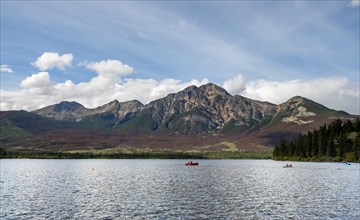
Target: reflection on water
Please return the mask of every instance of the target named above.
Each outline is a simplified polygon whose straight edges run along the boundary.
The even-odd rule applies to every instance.
[[[0,219],[45,219],[49,218],[58,219],[213,219],[334,219],[360,219],[360,164],[345,165],[340,163],[296,163],[292,169],[283,169],[284,162],[249,160],[201,160],[199,167],[184,167],[185,160],[24,160],[1,160],[1,170]]]

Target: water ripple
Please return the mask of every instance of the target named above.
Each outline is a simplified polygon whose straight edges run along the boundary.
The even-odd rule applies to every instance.
[[[358,163],[346,167],[339,163],[296,163],[293,169],[282,169],[283,163],[271,161],[231,160],[202,160],[199,167],[186,167],[183,160],[1,160],[1,170],[0,219],[168,219],[356,219],[360,219],[359,197],[360,167]]]

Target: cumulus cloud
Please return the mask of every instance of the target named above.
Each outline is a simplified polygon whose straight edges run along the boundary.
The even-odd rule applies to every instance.
[[[192,85],[199,86],[208,83],[208,79],[204,79],[201,81],[194,79],[188,82],[183,83],[182,84],[180,80],[170,79],[165,79],[158,82],[155,87],[151,88],[151,90],[149,94],[149,98],[153,100],[153,99],[157,99],[167,95],[167,94],[176,92],[181,90]]]
[[[36,88],[40,88],[49,86],[51,84],[50,79],[49,73],[47,72],[39,72],[39,73],[31,75],[31,76],[26,78],[23,80],[21,82],[20,86],[25,89]]]
[[[223,83],[223,88],[229,92],[231,94],[240,94],[245,88],[245,80],[244,78],[240,73],[233,78],[228,80]]]
[[[113,60],[109,59],[105,61],[105,60],[98,62],[93,62],[86,64],[86,68],[92,70],[96,72],[100,75],[109,77],[110,76],[124,76],[133,73],[134,69],[118,60]]]
[[[272,103],[279,104],[297,95],[305,97],[320,103],[330,108],[338,110],[344,110],[351,113],[359,114],[359,95],[358,88],[352,87],[351,86],[348,79],[344,77],[331,77],[327,78],[319,78],[308,80],[303,80],[299,79],[287,81],[280,81],[258,80],[247,83],[245,90],[240,94],[253,99],[272,102]]]
[[[128,74],[132,72],[132,68],[119,62],[115,62],[115,66],[120,63],[123,68],[118,68],[112,71],[105,67],[113,62],[104,61],[102,66],[101,62],[97,63],[93,67],[97,69],[98,75],[86,82],[75,83],[69,79],[64,82],[58,83],[52,82],[49,72],[41,72],[32,75],[21,81],[19,91],[11,91],[1,90],[2,97],[1,102],[1,110],[14,110],[18,109],[33,110],[40,108],[66,100],[71,101],[76,101],[89,108],[94,108],[107,103],[113,100],[126,101],[136,99],[145,104],[156,99],[163,97],[170,93],[177,92],[188,86],[193,85],[199,86],[208,83],[207,78],[200,81],[194,79],[187,82],[183,82],[179,80],[173,79],[156,80],[152,79],[124,79],[120,77],[113,77],[124,74]]]
[[[1,65],[1,67],[0,72],[3,73],[13,73],[13,71],[9,65]]]
[[[195,79],[185,82],[175,79],[165,79],[161,80],[149,79],[130,79],[121,77],[133,72],[132,68],[118,61],[113,62],[108,60],[95,63],[87,64],[86,67],[91,68],[99,74],[86,82],[75,83],[71,80],[59,83],[52,82],[49,72],[41,72],[31,75],[20,82],[20,90],[16,91],[1,90],[1,110],[33,110],[63,101],[76,101],[89,108],[94,108],[107,103],[113,100],[126,101],[135,99],[140,101],[145,104],[156,99],[163,97],[171,93],[177,92],[191,85],[199,86],[210,82],[206,79],[200,80]],[[223,87],[233,95],[239,94],[252,99],[273,102],[271,103],[280,104],[297,95],[303,96],[313,100],[333,109],[344,110],[353,114],[359,114],[359,90],[358,86],[351,86],[349,80],[344,77],[338,77],[318,78],[307,80],[300,79],[284,81],[273,81],[261,79],[249,82],[245,82],[244,78],[240,73],[223,83]]]
[[[24,95],[25,93],[25,98],[29,99],[29,101],[31,101],[38,96],[45,97],[53,96],[52,83],[50,80],[50,76],[48,72],[39,72],[39,73],[31,75],[32,76],[28,77],[21,81],[20,86],[23,90]]]
[[[41,71],[50,70],[54,68],[64,69],[68,67],[71,67],[71,63],[73,59],[73,55],[71,53],[60,55],[58,53],[52,52],[46,52],[41,55],[41,56],[37,58],[37,60],[32,63],[33,66],[38,68]]]
[[[352,7],[359,7],[360,5],[360,0],[351,0],[351,3],[350,3]]]

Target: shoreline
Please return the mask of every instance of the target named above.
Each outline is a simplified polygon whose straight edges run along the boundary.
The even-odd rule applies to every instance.
[[[272,153],[264,152],[238,152],[216,151],[194,152],[180,152],[162,151],[128,152],[118,152],[114,153],[92,152],[87,152],[6,152],[6,154],[0,156],[0,159],[18,159],[22,158],[35,159],[272,159]]]

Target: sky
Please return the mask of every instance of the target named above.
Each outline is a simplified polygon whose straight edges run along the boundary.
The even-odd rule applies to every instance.
[[[1,0],[1,110],[25,110],[30,111],[63,101],[76,101],[88,108],[94,108],[114,100],[125,101],[136,99],[145,104],[191,85],[199,86],[211,82],[223,87],[232,95],[241,95],[252,99],[280,104],[295,96],[300,95],[320,103],[330,108],[360,115],[359,93],[360,85],[360,44],[360,0],[316,1],[134,1],[15,1]]]

